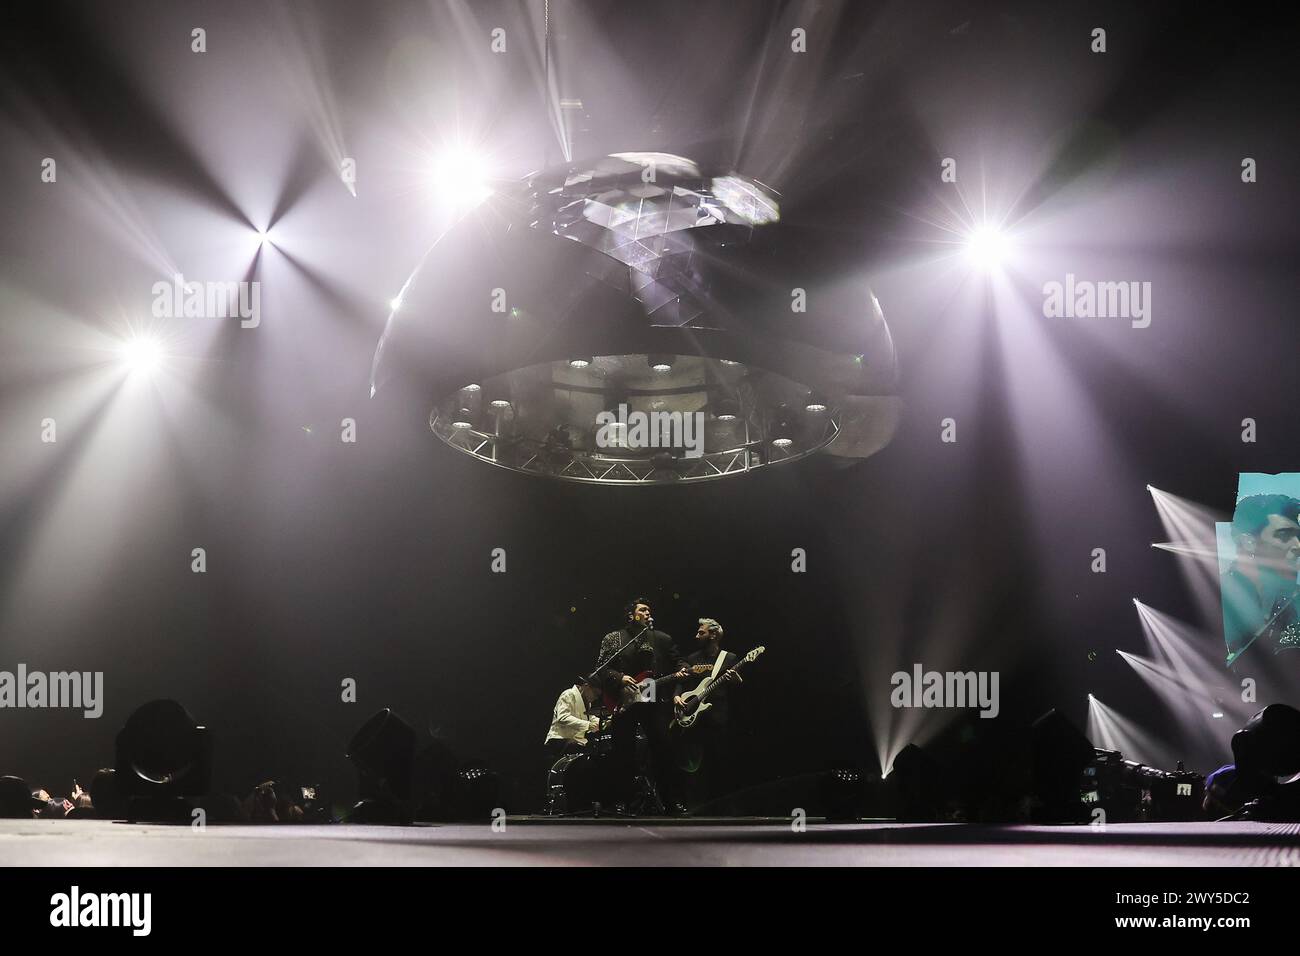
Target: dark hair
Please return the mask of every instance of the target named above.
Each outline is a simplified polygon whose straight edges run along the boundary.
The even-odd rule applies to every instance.
[[[1280,515],[1292,521],[1300,520],[1300,500],[1281,494],[1249,496],[1238,502],[1232,519],[1232,530],[1234,534],[1243,534],[1256,536],[1267,526],[1270,515]]]
[[[635,598],[628,603],[624,609],[626,616],[630,618],[634,613],[637,606],[642,605],[650,606],[650,602],[645,598]]]

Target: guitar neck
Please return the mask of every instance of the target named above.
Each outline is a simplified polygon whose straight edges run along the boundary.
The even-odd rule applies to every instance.
[[[701,702],[707,700],[711,693],[723,684],[724,677],[733,671],[738,671],[740,667],[746,662],[742,659],[736,664],[722,672],[717,679],[712,682],[699,697]]]
[[[712,692],[722,684],[726,675],[732,672],[739,672],[742,667],[756,659],[746,655],[738,660],[735,664],[723,671],[716,680],[711,683],[699,697],[700,701],[705,701]]]
[[[661,674],[644,674],[637,678],[638,682],[645,680],[661,681],[674,678],[678,671],[673,671]],[[712,665],[685,665],[683,669],[690,675],[707,673],[712,670]]]

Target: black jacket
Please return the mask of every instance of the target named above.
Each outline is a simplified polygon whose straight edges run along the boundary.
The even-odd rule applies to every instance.
[[[683,667],[683,660],[670,636],[662,631],[648,629],[643,632],[641,624],[633,624],[628,627],[607,634],[602,640],[597,660],[598,667],[636,634],[637,639],[625,650],[618,654],[601,674],[600,685],[607,693],[616,694],[624,675],[636,676],[645,673],[662,675],[674,673]],[[661,686],[657,693],[661,698],[666,687]]]

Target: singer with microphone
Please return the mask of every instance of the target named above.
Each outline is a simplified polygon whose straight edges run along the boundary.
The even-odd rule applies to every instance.
[[[659,798],[670,813],[685,815],[686,810],[680,798],[679,775],[667,734],[677,682],[687,676],[684,662],[671,637],[655,628],[650,605],[645,599],[636,599],[626,605],[626,626],[606,635],[602,640],[594,678],[598,680],[608,699],[618,702],[621,710],[611,724],[613,743],[612,763],[617,784],[618,804],[631,805],[637,769],[649,770],[648,775],[657,786]],[[644,732],[648,745],[650,767],[638,767],[636,748],[638,728]],[[645,692],[639,689],[639,682],[647,677],[654,681]],[[652,807],[633,807],[641,812],[651,812]]]
[[[1221,578],[1225,638],[1229,665],[1234,665],[1246,652],[1278,654],[1300,650],[1300,592],[1296,578],[1300,570],[1300,500],[1281,494],[1265,494],[1245,497],[1236,505],[1231,528],[1236,557]]]

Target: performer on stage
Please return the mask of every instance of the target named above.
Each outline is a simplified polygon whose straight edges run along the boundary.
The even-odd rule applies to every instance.
[[[587,745],[586,733],[598,731],[600,727],[599,718],[588,715],[588,710],[599,697],[599,689],[582,677],[575,684],[561,693],[554,707],[552,723],[546,737],[544,745],[551,763],[567,753],[577,752]]]
[[[1235,662],[1249,647],[1275,654],[1283,651],[1300,649],[1300,597],[1297,584],[1297,574],[1300,566],[1300,501],[1285,495],[1254,495],[1241,500],[1235,510],[1231,528],[1237,557],[1221,581],[1225,634],[1230,663]]]
[[[553,709],[553,718],[544,742],[544,765],[538,769],[538,778],[542,785],[541,796],[537,806],[545,811],[548,807],[547,798],[549,774],[559,759],[568,754],[585,752],[588,743],[587,734],[599,731],[601,724],[599,718],[591,714],[591,707],[599,700],[600,690],[585,678],[581,678],[560,694]],[[591,772],[597,785],[596,769],[593,765]]]
[[[671,686],[668,680],[659,680],[653,701],[640,701],[637,692],[637,675],[671,676],[678,680],[687,676],[681,656],[669,635],[654,628],[650,605],[642,598],[626,605],[627,622],[625,626],[606,635],[602,640],[597,662],[598,679],[603,690],[623,707],[623,712],[611,720],[614,746],[611,762],[621,803],[630,802],[636,773],[636,729],[644,729],[649,745],[651,769],[661,798],[670,813],[685,814],[686,810],[678,790],[678,772],[667,735],[667,726],[672,717],[672,694],[664,692]]]
[[[734,671],[726,674],[721,683],[709,696],[711,706],[681,738],[679,745],[680,756],[687,767],[694,768],[690,785],[692,807],[707,803],[712,814],[725,814],[732,812],[732,808],[717,802],[734,790],[733,763],[728,741],[730,710],[727,699],[729,690],[742,681],[740,674]],[[715,671],[720,675],[736,664],[739,655],[721,649],[724,630],[713,618],[700,618],[695,638],[697,649],[685,659],[688,665],[713,665],[722,654],[722,665]]]

